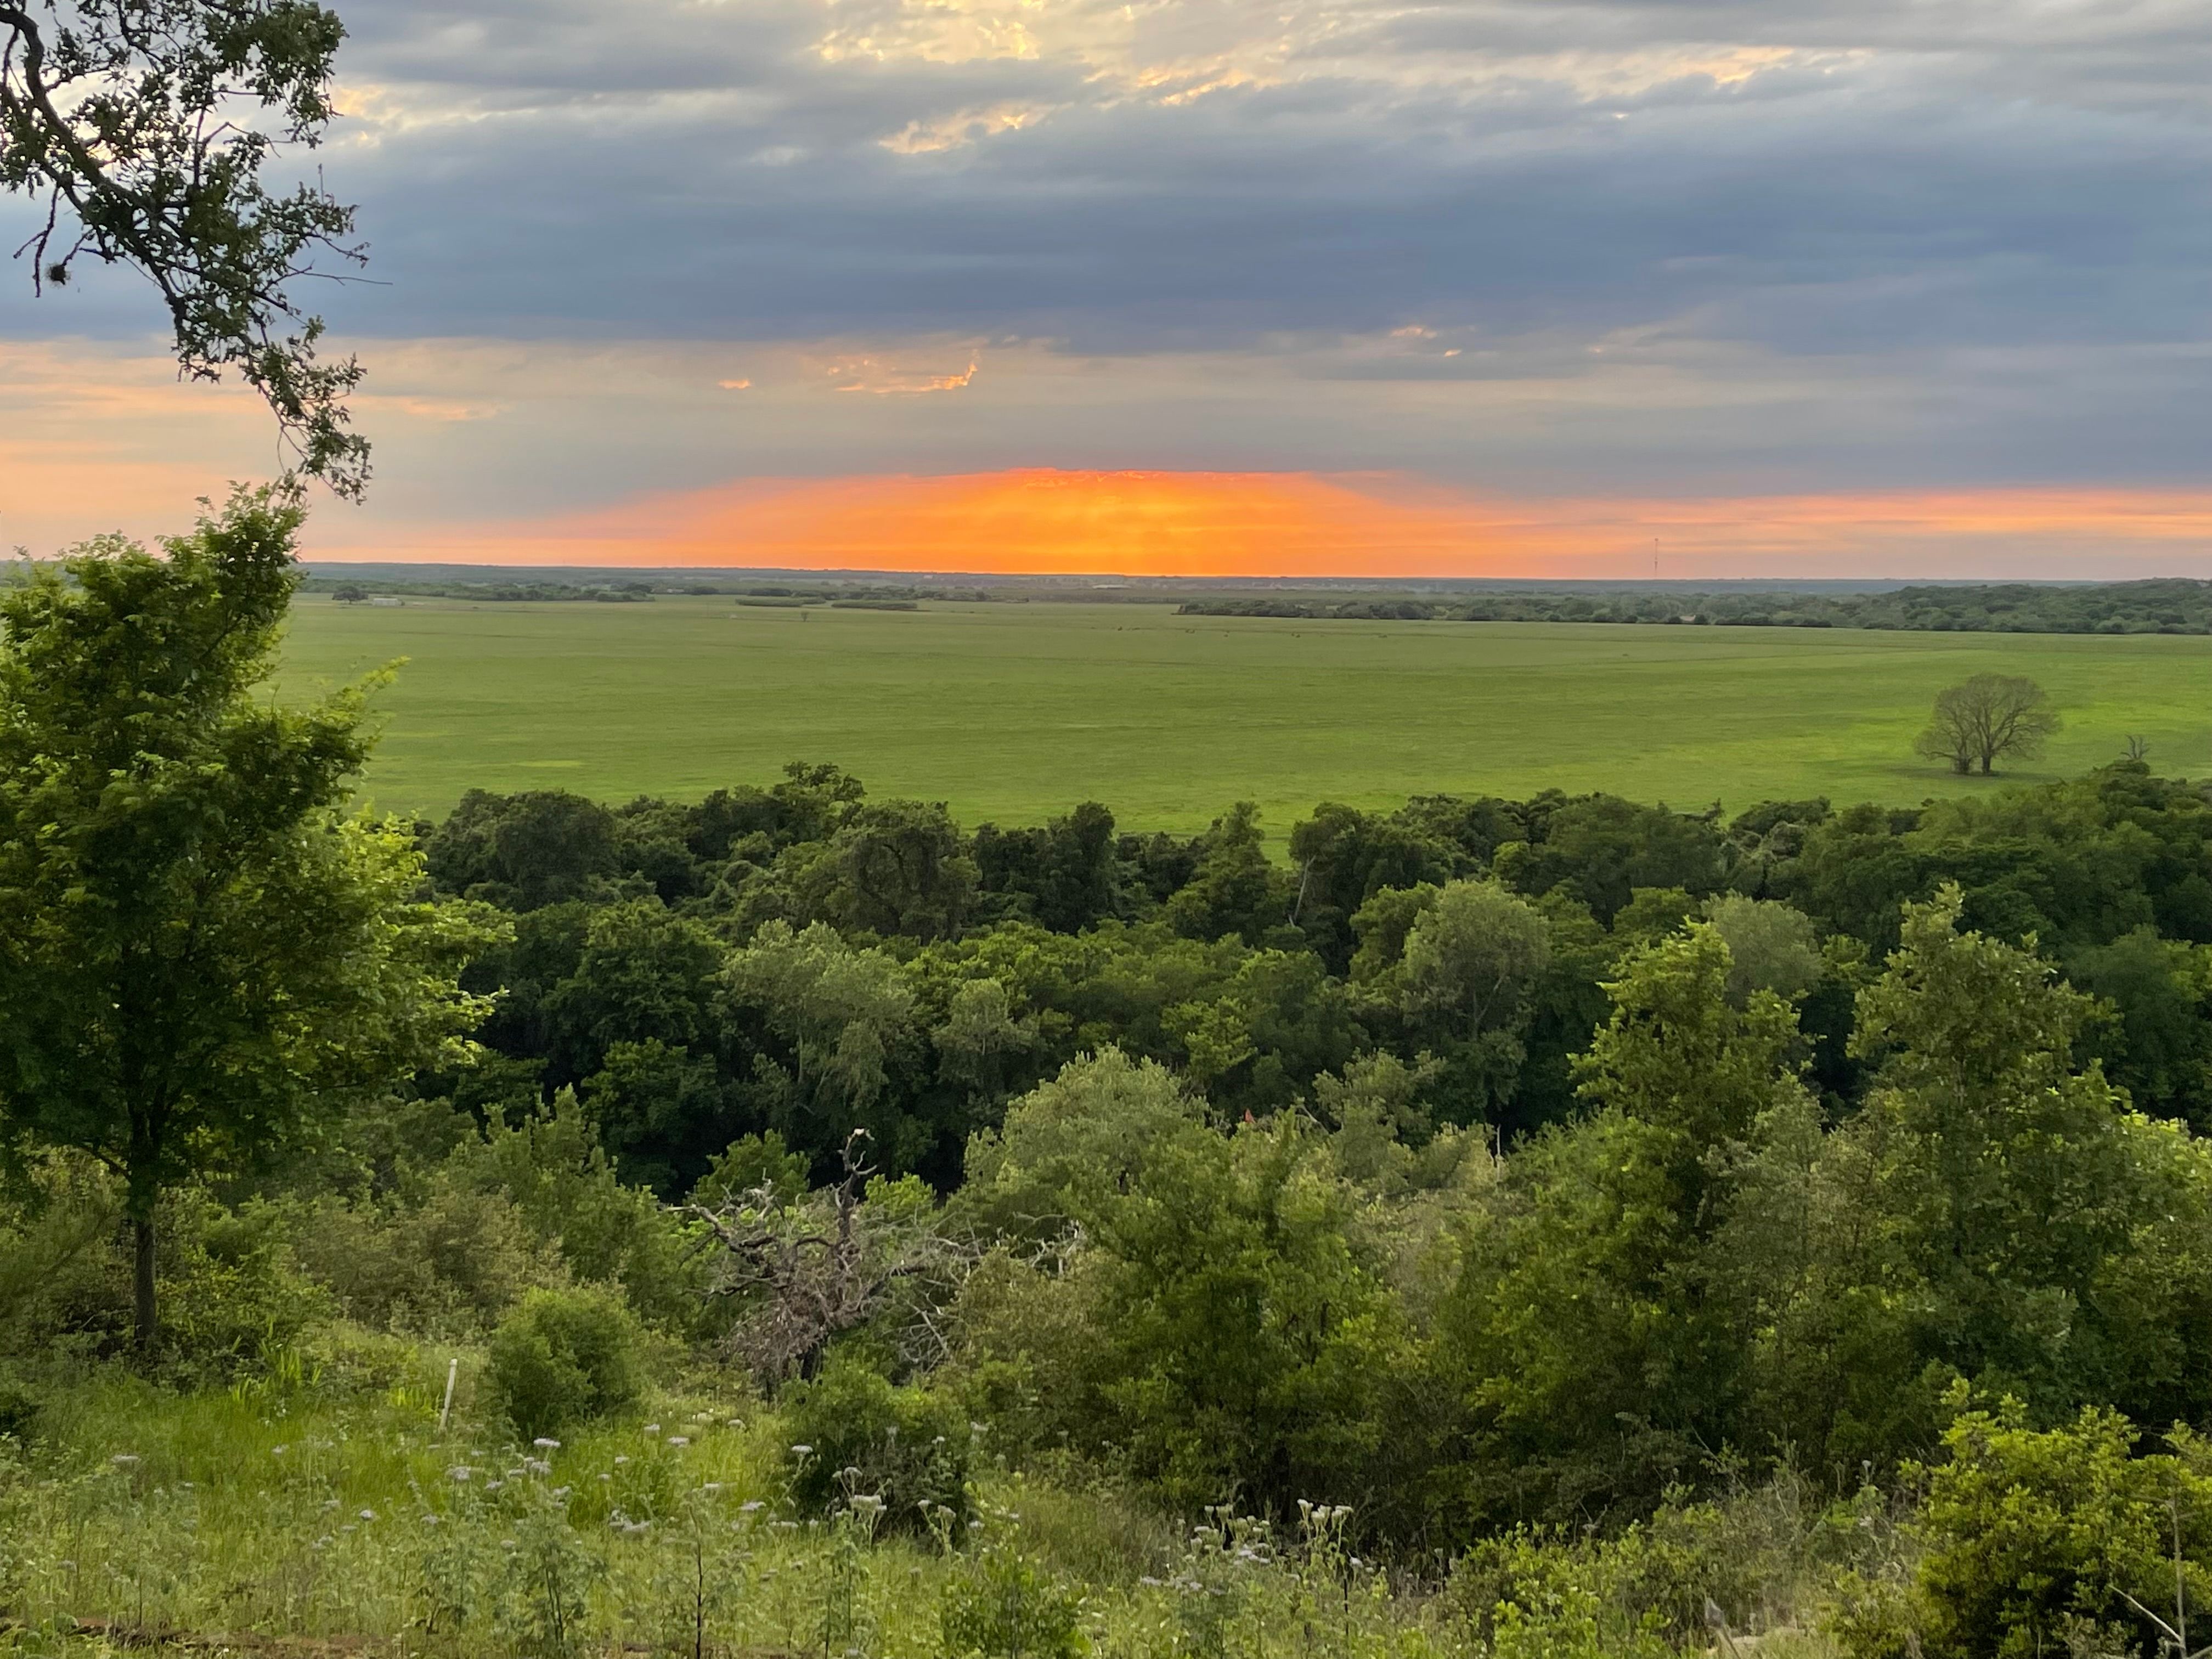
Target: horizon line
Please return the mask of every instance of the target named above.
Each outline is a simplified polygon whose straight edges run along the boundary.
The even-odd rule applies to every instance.
[[[1129,571],[975,570],[854,566],[647,566],[556,561],[531,564],[454,560],[300,555],[296,562],[303,567],[349,567],[381,570],[441,570],[481,572],[510,580],[532,573],[589,572],[638,579],[652,577],[681,580],[734,577],[830,580],[865,579],[910,584],[927,581],[1092,583],[1139,586],[1254,585],[1407,586],[1547,586],[1673,588],[1698,584],[1742,586],[1830,587],[1856,585],[1975,586],[2102,586],[2177,580],[2212,586],[2212,579],[2181,572],[2119,577],[1999,575],[1648,576],[1367,575],[1324,573],[1152,574]]]

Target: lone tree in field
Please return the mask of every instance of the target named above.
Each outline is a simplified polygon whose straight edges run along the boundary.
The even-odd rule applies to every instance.
[[[1955,773],[1990,775],[1999,757],[2034,758],[2042,754],[2045,739],[2060,728],[2061,720],[2042,689],[2027,678],[1983,673],[1937,695],[1930,725],[1917,739],[1917,751],[1930,758],[1948,761]]]
[[[321,319],[305,314],[292,291],[321,257],[357,264],[353,210],[313,184],[273,194],[262,182],[262,168],[281,144],[317,145],[331,117],[332,59],[345,31],[336,15],[310,0],[0,0],[0,191],[29,197],[40,220],[17,254],[30,254],[34,287],[66,285],[80,258],[133,267],[150,281],[170,312],[177,360],[185,376],[210,380],[234,369],[265,398],[304,469],[345,496],[358,496],[368,478],[368,442],[348,430],[344,399],[362,378],[357,362],[319,360]]]
[[[156,1217],[164,1190],[198,1173],[261,1163],[346,1098],[449,1054],[486,1006],[458,988],[459,967],[490,935],[471,907],[424,902],[422,862],[406,833],[341,810],[368,750],[358,689],[302,710],[277,707],[262,695],[296,577],[290,547],[302,514],[295,485],[242,493],[157,557],[117,538],[97,542],[0,596],[0,1131],[11,1152],[40,1146],[80,1149],[120,1176],[135,1244],[135,1334],[143,1348],[155,1334]]]

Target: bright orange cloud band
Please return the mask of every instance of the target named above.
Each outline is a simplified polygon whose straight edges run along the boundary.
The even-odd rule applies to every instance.
[[[1668,577],[2212,574],[2212,491],[2033,488],[1702,499],[1514,498],[1450,492],[1383,476],[1024,470],[976,475],[746,483],[655,498],[556,520],[428,531],[350,547],[319,544],[319,556],[532,565],[675,566],[1160,575],[1640,577]]]

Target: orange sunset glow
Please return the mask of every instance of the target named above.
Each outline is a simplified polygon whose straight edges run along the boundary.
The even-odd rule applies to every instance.
[[[755,483],[656,496],[570,517],[456,530],[436,528],[353,547],[321,546],[320,556],[503,563],[1209,576],[1650,576],[1687,577],[1756,574],[2043,574],[2047,565],[2179,574],[2212,570],[2212,491],[2041,488],[1680,499],[1511,496],[1453,491],[1387,475],[1018,470],[988,473]]]

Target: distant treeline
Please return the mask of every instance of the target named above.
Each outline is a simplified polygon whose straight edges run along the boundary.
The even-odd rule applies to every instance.
[[[307,592],[326,593],[337,600],[360,602],[378,598],[438,598],[497,602],[641,602],[660,596],[689,597],[736,596],[742,605],[793,607],[821,603],[842,608],[913,611],[922,598],[981,602],[998,597],[986,589],[926,589],[905,585],[834,583],[811,585],[685,582],[605,581],[337,579],[310,574],[302,585]]]
[[[915,610],[922,599],[981,603],[1003,597],[988,590],[883,584],[838,583],[813,585],[751,584],[718,589],[693,587],[684,591],[695,592],[731,592],[738,595],[741,605],[779,604],[791,605],[826,604],[843,608],[897,610]]]
[[[1920,631],[2202,635],[2212,633],[2212,583],[2179,578],[2080,586],[2050,586],[2021,584],[1965,586],[1911,586],[1875,593],[1778,592],[1687,593],[1503,592],[1462,599],[1368,598],[1341,600],[1286,596],[1200,599],[1182,604],[1178,615],[1375,621],[1558,622],[1871,629]]]
[[[357,603],[376,599],[408,598],[444,598],[497,602],[592,601],[607,603],[648,602],[654,595],[654,589],[644,582],[585,585],[558,582],[362,581],[321,582],[310,576],[304,585],[311,591],[325,591],[341,603]]]

